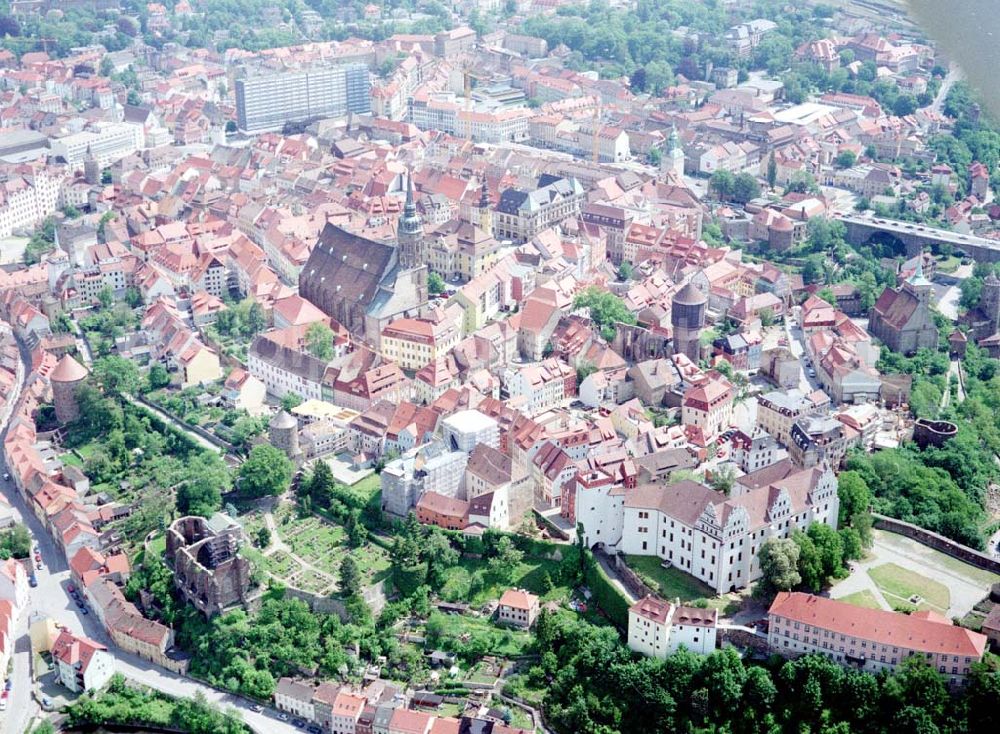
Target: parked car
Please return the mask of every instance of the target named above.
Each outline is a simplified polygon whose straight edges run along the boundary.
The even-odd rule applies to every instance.
[[[4,482],[5,481],[9,481],[10,479],[10,474],[5,472],[3,475]]]
[[[82,606],[80,609],[80,613],[84,615],[88,615],[89,614],[89,610],[86,606]]]
[[[251,706],[251,710],[256,713],[260,713],[263,711],[263,707],[259,704],[254,704]]]
[[[310,734],[322,734],[322,728],[315,724],[313,724],[307,727],[307,731]]]
[[[70,583],[67,587],[68,592],[72,593],[70,594],[75,594],[76,590],[74,585]]]
[[[13,684],[13,680],[9,678],[6,680],[5,687],[5,691],[10,691],[12,688]]]
[[[43,565],[41,561],[37,561],[36,564],[36,568],[37,570],[41,570],[43,567]]]
[[[288,717],[289,718],[287,714],[283,712],[282,712],[278,714],[278,716],[279,720],[284,721],[288,721]]]
[[[29,585],[33,588],[38,586],[37,578],[33,574],[29,579]]]
[[[294,718],[291,723],[297,728],[304,728],[306,724],[305,720],[298,718]]]

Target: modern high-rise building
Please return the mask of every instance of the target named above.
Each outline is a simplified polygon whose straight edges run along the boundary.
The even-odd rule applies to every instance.
[[[336,66],[322,67],[266,73],[256,73],[235,81],[238,128],[246,133],[280,129],[286,124],[318,119],[343,116],[349,113],[369,114],[371,110],[371,86],[368,68],[363,64],[348,64]]]

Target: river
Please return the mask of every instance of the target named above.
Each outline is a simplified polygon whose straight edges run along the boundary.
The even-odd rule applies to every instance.
[[[949,56],[959,64],[972,86],[981,91],[987,106],[996,119],[1000,119],[1000,86],[997,82],[996,74],[1000,64],[1000,0],[907,0],[911,14],[928,35],[940,44]]]

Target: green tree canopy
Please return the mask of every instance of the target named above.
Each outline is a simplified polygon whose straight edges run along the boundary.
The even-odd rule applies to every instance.
[[[291,462],[281,450],[268,445],[258,445],[253,447],[247,459],[239,468],[237,487],[240,493],[249,497],[262,497],[270,495],[279,495],[287,489],[292,477],[293,467]]]

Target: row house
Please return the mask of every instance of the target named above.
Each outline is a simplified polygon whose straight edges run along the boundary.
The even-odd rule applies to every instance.
[[[323,382],[328,363],[314,356],[309,352],[306,342],[306,333],[311,323],[302,323],[273,330],[258,334],[247,353],[247,371],[263,383],[268,393],[280,399],[289,393],[298,395],[305,400],[321,400],[324,395]],[[333,319],[325,319],[325,323],[334,333],[334,355],[344,355],[348,346],[348,335]]]
[[[909,657],[917,657],[925,661],[954,688],[964,684],[974,665],[983,659],[988,638],[984,635],[953,624],[951,620],[933,611],[923,611],[910,614],[865,608],[839,601],[799,592],[778,592],[768,611],[768,646],[771,652],[787,657],[815,654],[822,655],[842,665],[875,674],[895,672]]]
[[[556,406],[562,401],[576,394],[576,371],[566,363],[553,357],[538,364],[506,369],[503,378],[503,384],[510,403],[515,407],[522,409],[531,417]]]

